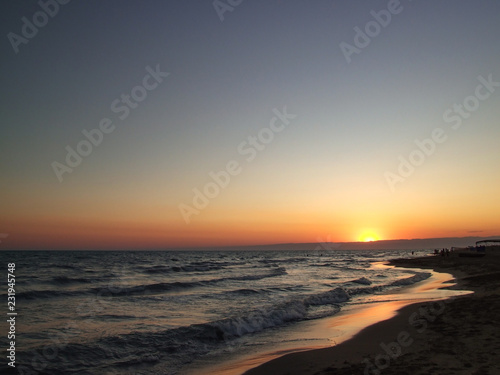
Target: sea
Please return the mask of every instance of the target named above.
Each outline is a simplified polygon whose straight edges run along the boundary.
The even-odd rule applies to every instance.
[[[322,250],[316,251],[6,251],[0,253],[4,276],[0,291],[4,317],[1,327],[2,357],[6,357],[11,340],[6,339],[9,325],[6,321],[8,289],[7,280],[8,266],[14,264],[15,285],[10,285],[15,296],[15,337],[15,374],[111,374],[183,374],[194,363],[215,358],[219,360],[238,352],[253,350],[279,336],[280,331],[304,322],[331,317],[351,304],[370,303],[375,295],[390,294],[394,289],[414,284],[431,277],[428,271],[372,266],[390,259],[426,255],[428,251],[352,251]],[[8,369],[7,358],[2,359],[2,370]]]

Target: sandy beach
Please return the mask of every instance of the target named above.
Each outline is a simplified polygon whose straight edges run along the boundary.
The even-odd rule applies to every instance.
[[[486,256],[481,258],[460,257],[454,252],[448,257],[437,256],[409,259],[396,259],[390,263],[400,267],[431,269],[451,274],[457,279],[453,289],[472,290],[473,294],[445,300],[411,304],[400,309],[395,317],[379,322],[364,329],[351,339],[332,347],[289,354],[270,361],[246,372],[245,375],[285,375],[370,374],[500,374],[500,364],[495,360],[500,349],[500,317],[498,313],[500,306],[500,251],[499,247],[488,251]]]

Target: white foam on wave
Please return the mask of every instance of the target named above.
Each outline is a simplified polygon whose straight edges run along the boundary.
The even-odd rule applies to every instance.
[[[309,310],[310,306],[319,306],[336,304],[348,301],[350,298],[349,294],[342,288],[336,288],[326,292],[310,295],[304,298],[295,300],[265,309],[256,310],[244,316],[230,318],[211,323],[211,325],[222,330],[225,336],[232,337],[240,337],[246,334],[263,331],[265,329],[283,325],[289,322],[309,319],[313,319],[326,316],[338,311],[337,309],[324,310],[327,315],[309,314]]]

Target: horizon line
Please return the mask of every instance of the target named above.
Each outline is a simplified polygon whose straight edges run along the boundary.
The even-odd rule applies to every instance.
[[[290,246],[320,246],[324,244],[351,245],[358,245],[362,247],[373,246],[378,244],[394,242],[427,241],[461,240],[482,239],[486,240],[491,239],[500,239],[500,235],[492,236],[476,236],[454,237],[435,237],[423,238],[401,239],[384,239],[368,241],[318,242],[292,242],[288,243],[284,242],[275,243],[238,245],[191,246],[179,247],[151,248],[106,249],[92,248],[70,249],[1,249],[0,251],[204,251],[216,251],[214,250],[227,251],[234,249],[254,248],[267,247]],[[324,251],[345,250],[383,250],[385,249],[346,249],[326,248],[322,247],[318,249],[289,249],[292,251],[311,251],[320,250]],[[385,250],[412,250],[405,248],[393,248]],[[415,248],[414,250],[419,250]]]

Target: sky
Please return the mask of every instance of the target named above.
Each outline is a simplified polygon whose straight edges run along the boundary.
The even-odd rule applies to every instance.
[[[0,249],[156,249],[303,242],[328,242],[500,235],[500,147],[500,64],[500,2],[491,0],[467,1],[342,1],[326,0],[114,1],[45,0],[1,2],[0,167]]]

